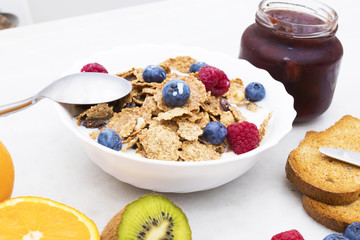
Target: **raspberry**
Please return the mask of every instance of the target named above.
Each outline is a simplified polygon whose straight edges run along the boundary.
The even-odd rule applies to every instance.
[[[270,239],[272,240],[304,240],[303,236],[296,230],[294,229],[292,230],[286,231],[275,235]]]
[[[255,149],[258,145],[260,141],[260,137],[259,132],[255,124],[246,121],[242,121],[244,122],[230,124],[227,128],[227,139],[234,153],[238,155],[249,151]]]
[[[224,94],[228,91],[230,86],[230,82],[225,73],[221,70],[217,68],[210,66],[205,66],[201,68],[200,69],[198,73],[199,80],[204,84],[207,91],[211,91],[212,95],[215,96],[220,96]]]
[[[95,62],[96,63],[90,63],[82,67],[81,72],[95,72],[104,73],[108,73],[108,72],[105,68],[105,67],[100,64]]]
[[[226,77],[219,80],[217,85],[211,90],[212,94],[212,95],[216,96],[220,96],[224,94],[229,90],[230,86],[230,82],[226,76],[227,75],[223,75]]]

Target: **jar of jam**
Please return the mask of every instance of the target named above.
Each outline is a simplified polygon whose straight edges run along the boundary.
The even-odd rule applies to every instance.
[[[338,27],[337,23],[338,17],[336,12],[328,6],[317,1],[305,0],[288,0],[284,1],[264,0],[259,5],[254,24],[250,25],[244,32],[242,36],[239,58],[247,60],[255,66],[267,70],[273,78],[283,83],[288,93],[294,97],[294,107],[297,112],[296,122],[306,121],[315,118],[327,110],[331,103],[343,54],[343,49],[341,43],[335,35]]]

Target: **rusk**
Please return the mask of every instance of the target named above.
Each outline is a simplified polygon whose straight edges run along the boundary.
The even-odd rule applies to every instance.
[[[315,220],[326,227],[335,231],[340,232],[344,232],[347,226],[354,222],[360,222],[360,199],[359,199],[352,203],[347,205],[338,206],[330,205],[314,200],[307,196],[303,195],[302,201],[304,209],[308,214],[310,216]]]
[[[285,169],[288,180],[299,190],[304,194],[320,202],[332,205],[345,205],[354,202],[359,198],[360,190],[360,168],[346,163],[341,162],[326,156],[319,152],[319,147],[330,147],[341,148],[360,152],[360,120],[347,114],[332,126],[324,131],[318,132],[311,131],[306,133],[305,139],[300,143],[298,148],[294,149],[289,155],[287,161]]]

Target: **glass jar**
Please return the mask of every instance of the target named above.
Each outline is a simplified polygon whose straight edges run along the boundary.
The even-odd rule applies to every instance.
[[[242,36],[239,58],[247,60],[255,66],[267,70],[273,78],[283,83],[286,89],[294,98],[294,107],[297,112],[296,122],[306,121],[315,118],[327,110],[331,103],[343,54],[343,49],[341,43],[335,35],[338,27],[337,23],[338,17],[336,12],[331,8],[317,1],[305,0],[290,0],[284,1],[264,0],[259,5],[254,24],[250,25],[244,32]]]

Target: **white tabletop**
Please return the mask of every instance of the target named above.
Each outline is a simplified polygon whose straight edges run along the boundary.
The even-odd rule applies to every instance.
[[[75,18],[1,31],[0,36],[0,105],[8,103],[28,97],[58,77],[77,60],[98,51],[107,50],[120,45],[143,43],[170,43],[188,46],[196,46],[229,54],[236,58],[238,54],[241,34],[247,26],[254,22],[254,15],[257,9],[258,1],[217,0],[187,1],[169,0],[147,5],[143,5]],[[193,233],[193,239],[269,239],[278,232],[297,228],[307,240],[318,240],[333,232],[317,223],[304,212],[301,203],[301,194],[292,187],[285,177],[285,162],[290,151],[295,148],[308,130],[324,130],[347,113],[360,118],[359,69],[358,59],[360,55],[359,43],[360,39],[357,16],[360,8],[360,2],[353,0],[341,1],[329,0],[325,2],[335,9],[339,16],[339,29],[337,35],[344,47],[344,56],[332,105],[322,116],[312,121],[295,125],[292,131],[276,146],[264,154],[262,159],[244,175],[232,182],[212,190],[185,194],[165,194],[187,214]],[[56,111],[49,100],[43,100],[34,106],[23,111],[0,119],[0,139],[7,147],[13,158],[16,176],[13,196],[41,196],[64,203],[81,211],[95,222],[100,232],[111,217],[129,202],[151,191],[137,188],[119,181],[104,172],[88,158],[76,139],[60,121]]]

